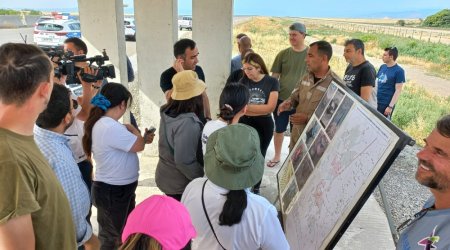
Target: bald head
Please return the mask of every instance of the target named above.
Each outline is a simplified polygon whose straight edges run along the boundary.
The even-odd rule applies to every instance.
[[[250,49],[252,46],[251,39],[247,36],[243,36],[243,37],[239,39],[238,46],[240,52],[242,55],[243,50]]]

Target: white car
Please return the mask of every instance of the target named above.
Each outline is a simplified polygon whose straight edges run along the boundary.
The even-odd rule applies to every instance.
[[[186,16],[182,16],[184,17],[179,18],[178,23],[179,30],[185,29],[192,30],[192,17]]]
[[[135,23],[134,19],[130,18],[125,18],[124,22],[125,30],[125,39],[127,40],[131,40],[135,41],[136,39],[135,35],[136,35],[135,27]]]
[[[56,47],[63,46],[64,42],[67,38],[74,37],[81,38],[80,22],[76,20],[48,20],[39,23],[35,26],[33,39],[35,44],[42,47]]]

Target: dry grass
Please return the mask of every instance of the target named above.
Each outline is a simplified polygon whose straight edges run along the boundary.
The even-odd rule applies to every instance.
[[[450,113],[450,98],[443,98],[435,96],[429,93],[423,88],[416,85],[412,82],[408,82],[405,87],[394,112],[393,121],[397,126],[405,131],[415,139],[419,145],[422,145],[422,138],[426,137],[432,130],[437,119],[443,115]],[[288,35],[287,28],[292,21],[289,19],[275,18],[261,18],[257,17],[248,22],[237,25],[233,31],[234,35],[242,32],[248,34],[252,39],[255,52],[261,55],[270,69],[276,54],[281,50],[289,47]],[[342,78],[347,64],[342,56],[333,56],[329,66]],[[410,57],[402,56],[401,63],[411,63],[425,67],[433,67],[437,66],[446,69],[442,66]],[[379,57],[383,51],[377,47],[377,43],[369,41],[366,45],[368,55]],[[332,43],[343,44],[348,37],[330,34],[325,37],[327,41],[331,41]],[[237,47],[232,53],[237,54]],[[307,26],[312,30],[314,27]],[[316,38],[321,39],[321,37]]]

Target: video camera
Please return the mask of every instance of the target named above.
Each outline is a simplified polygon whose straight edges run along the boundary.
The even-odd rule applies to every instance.
[[[57,65],[54,69],[54,76],[59,78],[63,75],[67,75],[66,84],[81,84],[81,82],[78,78],[77,72],[81,70],[80,75],[83,81],[88,82],[94,82],[98,80],[102,80],[105,78],[116,78],[114,66],[112,64],[104,65],[106,61],[110,60],[108,55],[107,55],[105,50],[103,50],[102,55],[97,55],[93,57],[88,58],[84,55],[79,55],[75,56],[71,51],[64,52],[63,48],[59,47],[57,48],[45,48],[44,50],[49,57],[50,57],[51,61]],[[79,67],[75,66],[75,62],[89,62],[88,66],[95,70],[95,69],[99,69],[98,70],[96,75],[89,74],[84,72],[84,70]],[[92,65],[95,61],[96,65]]]

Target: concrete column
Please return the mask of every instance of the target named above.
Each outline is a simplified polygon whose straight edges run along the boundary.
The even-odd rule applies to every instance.
[[[124,34],[124,25],[123,0],[78,0],[79,14],[81,26],[82,38],[84,42],[88,45],[88,56],[92,56],[100,54],[105,48],[111,62],[115,66],[116,78],[111,81],[123,83],[127,87],[126,48]]]
[[[230,71],[230,65],[232,46],[233,4],[233,0],[193,0],[193,39],[197,44],[199,51],[199,65],[204,69],[207,87],[207,92],[210,100],[211,114],[213,117],[218,111],[219,97]]]
[[[161,73],[172,65],[174,60],[173,51],[173,44],[178,40],[177,9],[177,0],[134,0],[135,19],[136,29],[136,49],[138,69],[138,77],[140,92],[140,97],[139,95],[141,120],[142,127],[154,126],[158,128],[160,119],[159,110],[160,106],[167,102],[159,85]],[[157,137],[147,151],[151,154],[156,154],[157,150]]]

